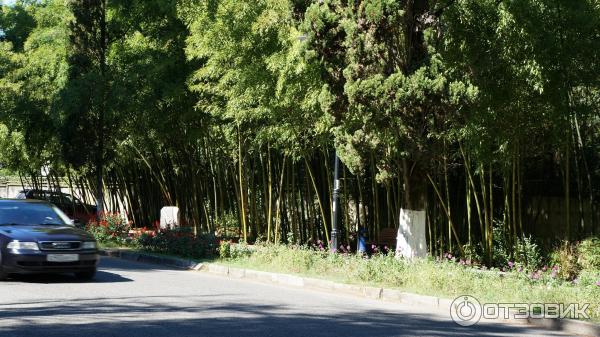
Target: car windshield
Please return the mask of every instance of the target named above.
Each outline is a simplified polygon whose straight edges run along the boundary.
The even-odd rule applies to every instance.
[[[70,218],[57,208],[55,206],[41,203],[0,203],[0,225],[55,225],[62,226],[71,224]]]

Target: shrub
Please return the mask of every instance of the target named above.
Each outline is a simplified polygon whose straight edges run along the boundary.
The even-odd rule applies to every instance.
[[[582,269],[587,270],[600,270],[600,237],[593,237],[582,241],[578,246],[578,262]]]
[[[589,270],[585,269],[580,272],[580,273],[577,278],[577,281],[579,285],[584,286],[590,286],[594,288],[598,288],[599,287],[598,282],[600,282],[600,271],[598,270]],[[597,308],[600,310],[600,307]]]
[[[470,244],[466,243],[468,244],[463,245],[463,249],[464,257],[465,260],[471,261],[471,263],[480,263],[484,260],[483,255],[483,249],[482,249],[480,244]]]
[[[510,245],[509,245],[505,227],[503,223],[495,220],[495,225],[493,228],[493,238],[492,255],[493,265],[498,267],[502,267],[508,265],[510,258]]]
[[[120,213],[103,213],[100,217],[99,221],[90,221],[86,226],[86,230],[92,234],[99,243],[107,243],[126,244],[128,240],[128,233],[130,229],[130,224]]]
[[[496,221],[493,230],[493,247],[492,251],[493,265],[499,268],[503,268],[507,266],[511,266],[515,263],[521,266],[525,266],[529,269],[534,269],[540,267],[542,264],[542,256],[541,251],[538,245],[531,236],[525,236],[518,238],[514,244],[514,250],[511,246],[509,238],[503,223]],[[477,261],[477,259],[470,259]],[[465,256],[467,253],[465,250]],[[468,255],[466,258],[470,258]]]
[[[580,274],[591,275],[595,275],[600,274],[600,238],[596,237],[592,237],[587,239],[576,245],[565,242],[552,252],[550,256],[550,262],[558,267],[557,272],[558,276],[567,280],[575,280]]]
[[[215,219],[217,226],[215,235],[223,239],[230,240],[237,240],[241,235],[239,220],[236,214],[228,212]]]
[[[229,258],[231,257],[231,253],[230,255],[231,249],[231,242],[229,241],[221,241],[219,245],[219,256],[224,259]]]
[[[540,267],[542,264],[542,258],[539,247],[532,237],[527,237],[523,237],[518,239],[516,244],[515,251],[515,262],[533,269]]]
[[[580,269],[577,260],[577,250],[575,246],[567,242],[565,242],[551,254],[550,258],[550,262],[557,267],[556,272],[559,277],[567,280],[571,280],[575,279],[578,274]]]
[[[150,233],[143,233],[136,240],[137,244],[141,249],[153,252],[196,258],[203,258],[212,256],[216,253],[217,245],[216,237],[212,234],[206,234],[194,235],[190,227],[182,227],[173,229],[165,229],[158,231],[154,234]]]
[[[252,250],[248,244],[244,243],[235,244],[230,241],[221,241],[219,247],[219,256],[224,259],[230,259],[228,258],[234,259],[246,257],[250,256],[252,254]]]
[[[232,258],[238,258],[250,256],[252,252],[251,246],[245,243],[240,243],[232,246],[232,248],[230,254]]]

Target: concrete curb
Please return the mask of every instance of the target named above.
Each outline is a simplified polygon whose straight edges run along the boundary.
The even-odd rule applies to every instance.
[[[181,258],[160,256],[147,253],[143,253],[125,249],[106,249],[104,250],[100,250],[100,255],[119,258],[134,261],[169,266],[184,269],[188,269],[199,270],[202,264],[190,259],[185,259]]]
[[[434,311],[449,313],[452,303],[451,299],[409,293],[393,289],[364,286],[339,283],[332,281],[286,274],[268,272],[238,268],[212,263],[201,263],[188,259],[160,256],[123,249],[108,249],[99,251],[101,255],[142,262],[169,266],[183,269],[206,272],[235,279],[246,279],[264,283],[323,291],[329,291],[334,290],[338,293],[384,301],[395,302],[410,305],[424,306]],[[588,322],[569,319],[530,318],[526,320],[512,318],[506,319],[501,318],[492,321],[500,323],[523,324],[552,331],[558,331],[580,336],[600,336],[600,325]]]

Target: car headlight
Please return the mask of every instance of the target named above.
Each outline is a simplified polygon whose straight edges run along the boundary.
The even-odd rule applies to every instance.
[[[96,249],[97,247],[97,246],[96,242],[90,241],[88,242],[83,242],[82,246],[80,247],[83,249]]]
[[[7,248],[10,249],[35,250],[39,250],[38,244],[35,242],[28,242],[12,241],[8,243]]]

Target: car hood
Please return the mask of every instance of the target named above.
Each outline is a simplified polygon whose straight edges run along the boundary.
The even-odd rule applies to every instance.
[[[93,236],[85,231],[71,226],[42,225],[32,226],[27,226],[20,225],[16,226],[0,226],[0,234],[4,235],[14,240],[25,241],[73,241],[94,240]]]

